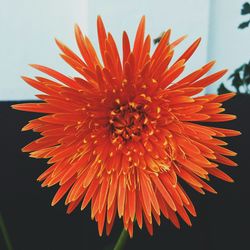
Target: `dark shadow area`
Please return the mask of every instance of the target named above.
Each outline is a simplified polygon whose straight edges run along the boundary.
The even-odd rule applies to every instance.
[[[71,215],[66,215],[66,208],[62,202],[52,208],[50,204],[57,187],[47,188],[42,189],[36,179],[47,167],[45,161],[29,158],[27,154],[21,152],[22,147],[37,137],[34,133],[26,132],[21,133],[21,129],[29,120],[34,119],[36,115],[24,112],[15,111],[10,108],[11,102],[0,102],[0,145],[1,163],[0,186],[0,210],[4,218],[12,242],[15,250],[64,250],[72,249],[101,250],[115,242],[122,228],[121,223],[117,220],[110,237],[99,237],[96,223],[90,219],[90,210],[89,206],[83,213],[79,208]],[[133,239],[128,242],[126,249],[132,250],[137,249],[173,249],[177,250],[188,249],[196,250],[249,249],[249,218],[250,204],[248,200],[250,196],[249,180],[250,168],[249,164],[250,144],[250,123],[249,118],[250,96],[239,96],[226,103],[227,113],[238,114],[238,120],[219,125],[223,127],[238,129],[242,132],[241,136],[228,139],[231,148],[240,154],[235,158],[240,167],[221,167],[236,180],[234,184],[213,179],[213,187],[218,191],[218,195],[208,194],[204,196],[194,192],[188,187],[188,191],[196,207],[198,218],[192,218],[193,225],[191,229],[182,223],[181,230],[177,230],[164,218],[160,227],[154,226],[154,236],[150,238],[144,226],[142,231],[136,227]],[[0,235],[0,250],[6,250],[2,235]]]

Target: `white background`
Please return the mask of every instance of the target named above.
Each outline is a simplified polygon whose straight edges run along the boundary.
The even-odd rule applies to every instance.
[[[20,75],[33,76],[41,74],[27,65],[33,63],[45,65],[57,69],[67,75],[75,74],[58,56],[59,51],[54,42],[54,37],[59,38],[76,51],[73,30],[74,23],[78,23],[82,28],[84,32],[88,34],[95,45],[97,45],[96,26],[96,16],[100,14],[103,18],[107,29],[112,33],[120,46],[122,30],[127,30],[132,40],[141,15],[146,15],[147,25],[147,32],[151,34],[152,38],[156,37],[164,30],[172,28],[173,39],[185,34],[189,35],[185,42],[178,49],[177,53],[182,51],[198,37],[202,36],[202,42],[194,57],[188,62],[187,72],[203,65],[209,60],[216,59],[217,63],[216,69],[228,68],[230,72],[234,69],[250,59],[250,29],[238,30],[237,26],[246,19],[240,15],[242,4],[246,1],[236,0],[126,0],[121,1],[115,0],[36,0],[0,0],[0,100],[13,100],[34,99],[37,92],[20,79]],[[216,92],[216,85],[208,88],[207,92]]]

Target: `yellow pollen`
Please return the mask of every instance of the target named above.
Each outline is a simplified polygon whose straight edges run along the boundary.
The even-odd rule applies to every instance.
[[[130,102],[129,105],[134,108],[136,107],[136,106],[135,102]]]
[[[149,134],[150,136],[154,134],[154,131],[152,130],[150,130]]]
[[[165,164],[162,164],[160,165],[164,171],[166,171],[170,169],[170,167],[169,166]]]

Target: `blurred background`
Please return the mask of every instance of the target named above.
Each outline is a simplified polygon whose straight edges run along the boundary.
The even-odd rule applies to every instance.
[[[38,73],[27,65],[31,63],[46,65],[63,72],[67,75],[77,75],[58,56],[59,51],[53,39],[58,38],[77,52],[73,30],[74,24],[78,23],[97,48],[96,17],[101,14],[107,29],[114,35],[120,49],[122,31],[127,30],[131,39],[133,39],[138,23],[142,15],[146,15],[147,31],[154,39],[168,28],[172,28],[172,40],[187,33],[188,37],[177,49],[176,57],[197,38],[202,36],[202,44],[187,65],[186,74],[191,71],[200,67],[210,60],[216,59],[217,63],[213,71],[225,68],[230,70],[222,80],[206,89],[205,93],[217,93],[219,86],[221,93],[229,90],[239,92],[237,97],[225,105],[229,113],[237,114],[239,119],[226,125],[244,132],[242,136],[229,141],[232,149],[240,153],[236,160],[241,167],[228,170],[237,182],[233,185],[214,180],[214,184],[220,195],[208,195],[204,197],[189,190],[198,211],[198,217],[193,220],[193,228],[187,228],[184,224],[180,231],[175,229],[169,222],[163,222],[161,227],[156,229],[154,237],[150,238],[145,231],[136,230],[134,238],[127,244],[127,249],[154,249],[182,248],[191,249],[249,249],[248,233],[250,220],[249,213],[249,189],[248,180],[249,168],[248,164],[249,136],[249,117],[250,97],[247,90],[241,95],[242,89],[249,86],[250,33],[249,20],[250,5],[247,1],[235,0],[128,0],[124,1],[106,0],[52,0],[0,0],[0,76],[0,153],[1,159],[0,182],[0,211],[4,220],[13,248],[22,250],[92,249],[98,250],[112,245],[120,233],[121,225],[117,223],[110,238],[105,237],[99,238],[95,222],[90,220],[89,210],[83,213],[78,211],[69,216],[65,214],[65,207],[61,204],[53,208],[49,206],[56,189],[41,189],[35,178],[46,168],[45,162],[35,160],[20,152],[21,148],[38,135],[20,132],[21,127],[36,115],[11,110],[9,106],[20,101],[35,99],[34,95],[38,93],[20,79],[20,75],[34,76]],[[8,249],[2,234],[0,232],[0,250]]]

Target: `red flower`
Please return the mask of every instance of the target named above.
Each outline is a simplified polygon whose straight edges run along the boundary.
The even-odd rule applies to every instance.
[[[116,45],[111,34],[106,32],[102,20],[98,16],[97,23],[99,43],[103,63],[100,61],[88,37],[82,34],[79,27],[75,26],[75,34],[81,57],[72,52],[67,46],[56,40],[58,46],[62,52],[61,57],[82,76],[80,77],[68,77],[52,69],[38,65],[30,65],[50,76],[53,80],[42,77],[31,78],[22,77],[28,84],[44,93],[37,96],[44,102],[13,105],[15,109],[47,114],[37,119],[31,120],[22,130],[32,130],[41,134],[41,138],[34,141],[23,148],[23,152],[29,152],[32,158],[48,158],[50,166],[38,179],[45,186],[60,185],[52,202],[53,206],[65,195],[69,214],[80,204],[82,210],[91,202],[91,217],[97,221],[100,236],[106,220],[106,230],[109,235],[117,213],[123,220],[125,229],[133,236],[133,225],[135,220],[141,229],[143,220],[149,232],[153,234],[152,217],[159,225],[161,213],[179,228],[178,214],[189,226],[191,224],[187,210],[191,215],[196,216],[193,204],[179,183],[181,178],[201,194],[205,191],[216,193],[214,189],[207,184],[210,174],[229,182],[234,181],[217,167],[219,163],[231,166],[237,165],[226,156],[234,156],[235,153],[225,148],[226,143],[217,138],[240,135],[237,131],[208,126],[203,122],[220,122],[235,119],[235,115],[223,114],[222,102],[231,98],[234,94],[195,96],[206,87],[217,80],[225,74],[225,70],[203,77],[214,66],[213,61],[181,79],[178,78],[184,70],[185,64],[200,43],[199,38],[185,51],[177,61],[171,63],[175,48],[185,37],[169,43],[170,31],[165,32],[154,52],[150,56],[150,35],[144,39],[145,21],[144,16],[139,25],[133,46],[131,47],[127,34],[123,32],[123,57],[120,59]]]

